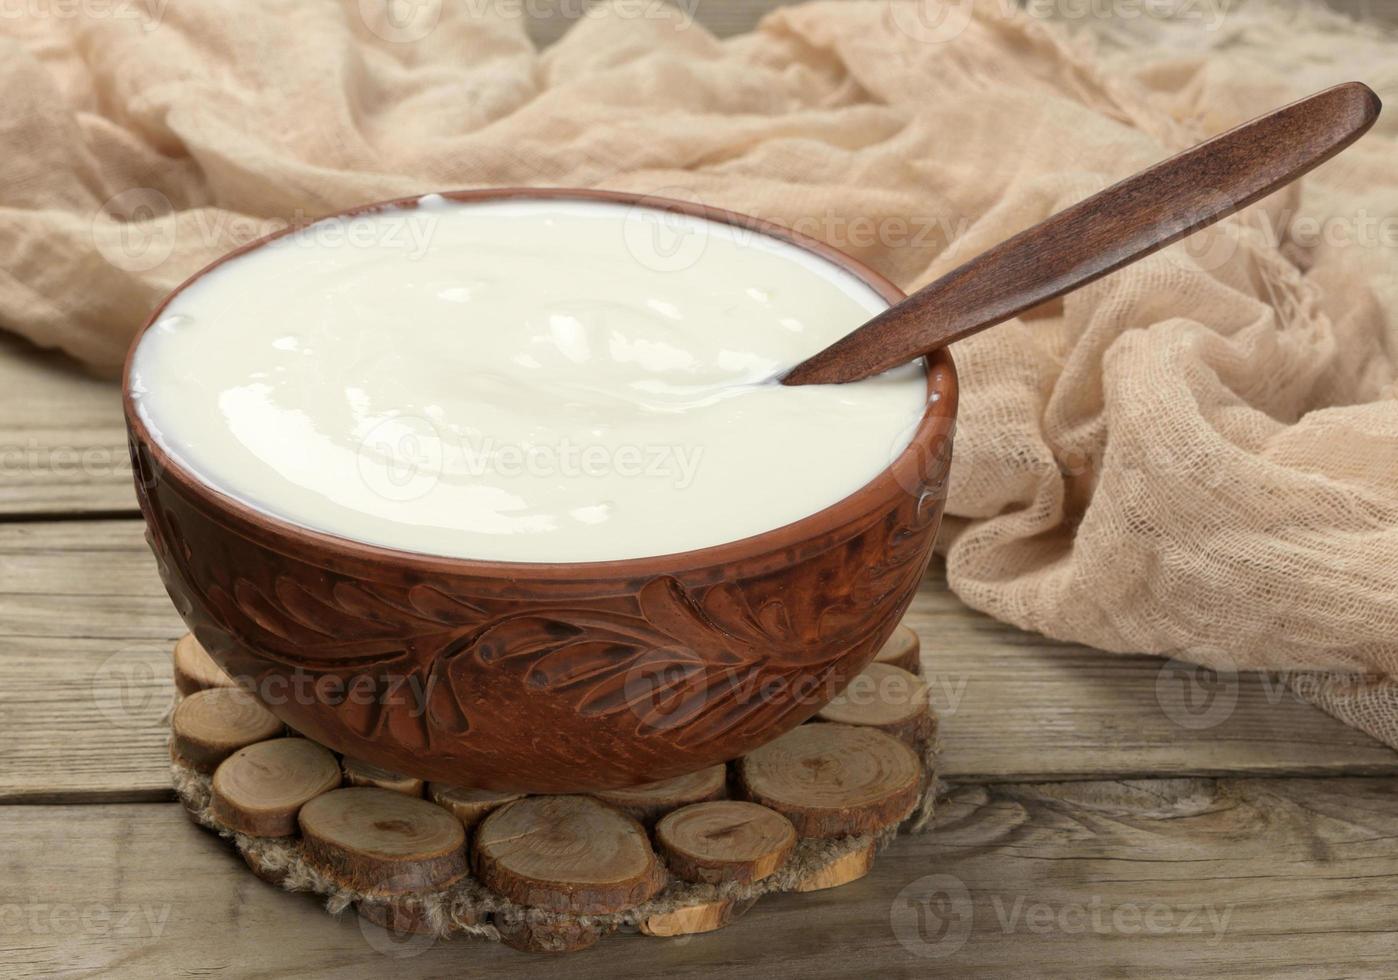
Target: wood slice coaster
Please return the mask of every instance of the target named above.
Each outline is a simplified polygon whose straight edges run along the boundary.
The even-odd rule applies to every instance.
[[[920,641],[918,634],[909,628],[900,624],[874,657],[874,663],[878,663],[901,668],[915,674],[921,674]]]
[[[749,883],[765,879],[783,865],[795,847],[797,836],[792,823],[779,813],[754,803],[739,801],[716,801],[685,806],[665,816],[656,826],[656,839],[672,872],[688,881],[716,884],[732,881]]]
[[[391,771],[346,756],[342,761],[345,780],[350,786],[375,787],[400,793],[412,797],[422,797],[425,783],[420,779]]]
[[[688,804],[721,799],[727,793],[727,766],[720,764],[694,773],[628,788],[598,792],[590,794],[649,826],[665,813]]]
[[[737,761],[737,772],[746,797],[786,815],[802,837],[827,838],[877,833],[900,822],[914,810],[921,792],[925,772],[918,756],[906,743],[875,729],[831,723],[802,725]]]
[[[341,771],[334,755],[322,746],[303,738],[282,738],[261,742],[239,749],[221,763],[213,776],[211,805],[215,816],[221,823],[239,832],[258,837],[285,837],[295,834],[297,814],[305,803],[341,785]]]
[[[198,691],[180,701],[171,716],[171,750],[173,758],[200,772],[211,773],[224,759],[243,747],[281,735],[284,731],[282,723],[250,694],[237,687],[220,687]]]
[[[817,713],[816,720],[877,728],[917,747],[923,745],[932,736],[933,722],[929,707],[929,688],[922,679],[902,668],[876,662],[871,664],[851,681],[839,695]]]
[[[524,794],[516,793],[505,793],[489,790],[453,786],[442,783],[429,783],[428,794],[434,803],[451,811],[459,820],[467,831],[472,829],[488,814],[504,804],[523,798]]]
[[[374,787],[349,787],[318,796],[301,808],[298,818],[305,863],[343,888],[379,895],[395,895],[441,889],[465,875],[467,868],[464,829],[451,813],[428,802]]]
[[[237,684],[212,658],[192,634],[185,635],[178,640],[173,651],[174,680],[177,691],[184,697],[202,690],[218,687],[233,687]]]
[[[931,740],[920,755],[886,731],[917,732],[907,706],[921,704],[928,732],[936,729],[916,678],[882,664],[870,668],[873,707],[853,690],[819,717],[737,761],[659,783],[583,796],[532,796],[434,784],[424,787],[416,779],[345,759],[306,739],[285,737],[285,728],[240,688],[214,685],[186,695],[171,717],[172,777],[179,797],[193,821],[230,839],[254,874],[283,888],[321,893],[333,912],[353,904],[367,927],[432,937],[464,935],[494,939],[522,950],[556,952],[584,949],[619,929],[654,936],[692,935],[722,928],[741,916],[764,894],[829,889],[867,875],[879,848],[922,799],[922,805],[903,828],[917,830],[931,809]],[[746,799],[724,799],[731,784]],[[342,777],[362,784],[341,788]]]
[[[525,798],[495,810],[478,826],[474,849],[475,873],[486,886],[515,903],[556,912],[601,915],[646,902],[664,885],[664,873],[639,822],[589,796],[539,796]]]

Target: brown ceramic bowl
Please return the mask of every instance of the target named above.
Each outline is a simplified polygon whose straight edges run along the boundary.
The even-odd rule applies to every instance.
[[[631,560],[550,564],[463,560],[396,551],[283,523],[215,490],[161,450],[133,408],[129,357],[124,402],[137,494],[163,580],[182,618],[219,663],[258,693],[291,728],[353,757],[423,778],[504,790],[563,792],[611,788],[679,775],[741,755],[808,719],[868,663],[901,618],[925,572],[943,507],[957,397],[953,359],[943,350],[927,362],[928,408],[909,447],[876,480],[824,510],[769,532],[699,550]],[[516,196],[587,198],[679,211],[731,223],[796,244],[847,269],[893,303],[904,296],[891,282],[830,247],[769,223],[688,203],[593,191],[512,189],[446,194],[464,202]],[[347,212],[414,206],[416,199],[377,204]],[[263,243],[264,238],[236,251],[193,277]]]

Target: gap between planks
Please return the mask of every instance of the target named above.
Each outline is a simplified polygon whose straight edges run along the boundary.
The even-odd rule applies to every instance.
[[[1250,673],[1235,678],[1226,692],[1234,706],[1205,728],[1191,728],[1175,720],[1191,677],[1174,676],[1159,658],[1109,654],[1024,633],[968,609],[946,590],[940,566],[935,564],[905,620],[922,637],[924,670],[942,725],[942,774],[951,782],[1018,782],[1182,775],[1377,775],[1398,773],[1398,754],[1293,697],[1276,679]],[[137,521],[0,524],[0,801],[80,802],[170,798],[162,718],[172,696],[169,652],[184,630],[161,586]]]
[[[934,832],[897,839],[865,879],[829,893],[766,897],[741,919],[716,933],[665,942],[624,935],[566,963],[574,980],[632,975],[704,977],[717,967],[739,978],[863,976],[876,963],[880,976],[1057,977],[1104,976],[1391,977],[1393,924],[1398,914],[1398,813],[1393,806],[1398,779],[1338,779],[1117,781],[959,788],[941,805]],[[395,942],[350,915],[328,918],[312,896],[286,893],[252,880],[242,863],[220,840],[190,826],[177,804],[0,808],[0,865],[6,869],[6,917],[0,926],[4,963],[21,973],[157,976],[183,972],[378,977],[389,967],[405,975],[516,976],[520,969],[547,970],[553,965],[491,944]]]

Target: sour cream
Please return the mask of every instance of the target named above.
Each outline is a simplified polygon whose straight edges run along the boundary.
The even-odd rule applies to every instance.
[[[413,208],[320,222],[228,261],[177,294],[134,352],[131,383],[139,414],[163,448],[213,488],[281,520],[358,541],[439,556],[526,562],[576,562],[662,555],[728,542],[788,524],[837,502],[873,479],[908,443],[925,406],[924,381],[912,365],[857,384],[786,388],[769,379],[847,333],[888,304],[860,280],[819,256],[753,231],[649,208],[592,201],[529,199],[457,204],[432,195]]]

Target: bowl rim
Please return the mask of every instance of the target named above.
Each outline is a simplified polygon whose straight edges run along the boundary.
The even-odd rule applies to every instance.
[[[122,369],[122,404],[134,457],[138,446],[148,453],[161,480],[173,482],[181,495],[225,526],[233,525],[288,554],[326,553],[349,561],[410,567],[427,574],[470,575],[495,579],[594,580],[621,577],[651,577],[720,566],[782,552],[887,511],[898,498],[912,493],[905,475],[924,472],[920,461],[937,441],[949,439],[955,426],[958,397],[958,377],[950,351],[944,347],[921,359],[926,381],[926,407],[907,447],[869,482],[820,510],[789,523],[745,537],[685,551],[629,558],[563,562],[510,561],[456,557],[395,548],[308,527],[253,506],[213,485],[163,447],[140,417],[131,388],[133,359],[144,336],[173,299],[202,277],[237,257],[320,222],[397,209],[415,209],[425,197],[435,197],[466,204],[519,199],[600,202],[678,213],[754,231],[802,249],[854,275],[892,305],[905,297],[904,292],[886,277],[835,247],[771,221],[701,203],[643,193],[582,188],[510,187],[438,191],[357,205],[297,223],[242,244],[199,269],[165,295],[130,342]],[[133,465],[133,477],[140,486],[141,468]]]

